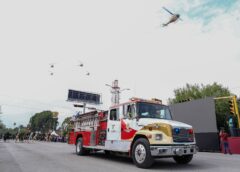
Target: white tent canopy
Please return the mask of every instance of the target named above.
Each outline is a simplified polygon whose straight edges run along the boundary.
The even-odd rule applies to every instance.
[[[58,136],[59,136],[54,130],[51,134],[51,135]]]

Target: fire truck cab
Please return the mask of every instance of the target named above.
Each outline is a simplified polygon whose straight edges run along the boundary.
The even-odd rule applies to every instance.
[[[148,168],[154,163],[154,158],[165,157],[172,157],[177,163],[186,164],[190,162],[196,152],[196,144],[192,126],[181,122],[173,121],[168,106],[164,105],[158,100],[147,100],[136,98],[132,98],[129,102],[113,106],[107,111],[95,111],[77,115],[74,121],[74,134],[72,133],[71,143],[76,145],[76,154],[81,155],[85,155],[92,151],[104,150],[106,154],[117,153],[124,154],[131,157],[136,165],[141,168]]]

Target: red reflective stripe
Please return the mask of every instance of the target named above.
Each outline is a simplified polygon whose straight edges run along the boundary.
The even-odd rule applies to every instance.
[[[121,139],[123,140],[127,140],[133,138],[134,134],[135,135],[136,132],[137,131],[127,126],[125,122],[122,120],[121,121]]]

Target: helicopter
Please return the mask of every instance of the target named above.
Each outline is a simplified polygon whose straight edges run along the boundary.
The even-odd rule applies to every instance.
[[[172,15],[168,22],[162,25],[164,27],[168,26],[169,24],[177,21],[178,20],[183,20],[180,18],[180,14],[175,14],[173,13],[165,7],[161,7],[170,14]]]
[[[54,74],[54,72],[53,71],[49,71],[49,73],[52,77]]]
[[[79,61],[77,66],[82,67],[85,65],[80,61]]]
[[[50,64],[50,68],[54,68],[55,67],[55,63],[50,63],[49,66]]]

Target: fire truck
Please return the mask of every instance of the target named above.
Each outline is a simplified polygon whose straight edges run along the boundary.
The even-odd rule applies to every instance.
[[[125,155],[131,157],[136,166],[140,168],[149,168],[154,162],[154,158],[167,158],[172,157],[178,164],[186,164],[190,162],[197,151],[196,143],[192,126],[187,124],[172,120],[171,113],[168,106],[162,104],[161,101],[156,99],[148,100],[137,98],[131,98],[128,102],[112,106],[108,111],[93,111],[78,115],[74,118],[74,131],[70,133],[70,144],[75,144],[76,148],[76,154],[81,156],[89,154],[90,152],[103,151],[108,155],[115,154]]]

